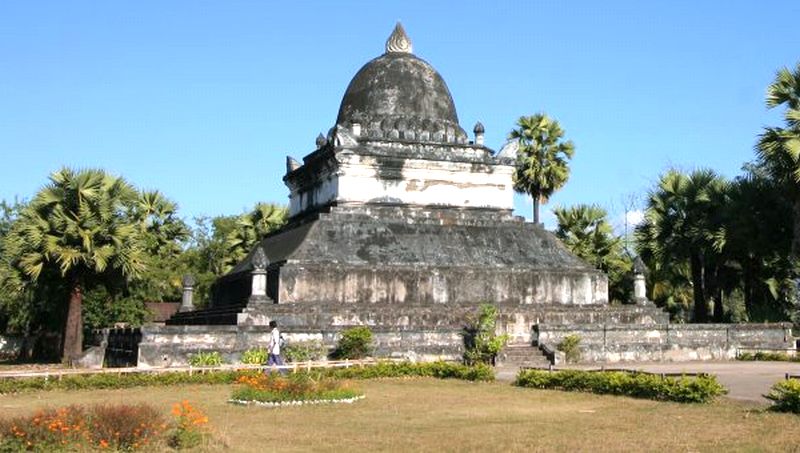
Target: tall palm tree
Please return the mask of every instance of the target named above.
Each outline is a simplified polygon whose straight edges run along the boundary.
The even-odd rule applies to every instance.
[[[710,292],[720,306],[721,311],[721,300],[716,295],[716,267],[718,263],[714,240],[721,224],[721,207],[719,201],[727,186],[726,181],[711,170],[697,170],[687,175],[675,170],[671,170],[661,176],[657,189],[650,194],[645,215],[645,220],[637,229],[637,240],[640,254],[651,257],[653,261],[666,265],[684,260],[689,262],[694,304],[694,318],[696,322],[705,322],[708,318],[708,308],[707,302]]]
[[[632,267],[631,259],[625,255],[622,239],[614,234],[612,226],[608,221],[606,211],[598,206],[582,204],[566,208],[554,208],[558,224],[555,235],[576,255],[607,274],[609,279],[609,292],[612,299],[623,303],[628,301],[632,287],[632,282],[629,275]]]
[[[236,226],[227,238],[228,257],[226,270],[228,270],[244,258],[265,236],[279,228],[287,222],[288,211],[284,206],[260,202],[256,204],[253,210],[240,216],[236,222]]]
[[[800,63],[793,72],[786,68],[779,70],[773,83],[768,87],[766,101],[768,108],[785,106],[784,118],[786,123],[786,127],[767,127],[760,136],[756,148],[757,153],[761,161],[774,177],[785,184],[791,193],[794,200],[793,208],[794,220],[794,226],[791,256],[796,262],[800,257]]]
[[[16,264],[33,282],[46,275],[61,279],[69,292],[63,338],[63,357],[67,360],[75,359],[82,353],[82,303],[85,286],[100,278],[111,276],[135,277],[143,270],[143,265],[137,226],[128,216],[130,204],[136,200],[136,191],[124,179],[93,169],[77,171],[65,168],[51,174],[50,181],[21,213],[6,239],[5,244]]]
[[[517,192],[531,195],[533,202],[533,221],[538,224],[540,219],[540,204],[547,202],[551,195],[565,184],[569,177],[569,169],[568,162],[574,154],[574,146],[572,142],[563,140],[564,132],[558,122],[543,114],[535,114],[527,117],[520,117],[516,123],[518,127],[510,132],[509,139],[517,140],[519,145],[516,170],[514,174],[514,188]]]

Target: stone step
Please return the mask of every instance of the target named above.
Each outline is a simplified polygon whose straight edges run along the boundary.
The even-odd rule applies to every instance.
[[[528,344],[512,344],[505,347],[498,355],[498,362],[504,365],[512,365],[522,367],[545,367],[549,365],[550,361],[547,357],[538,347]]]

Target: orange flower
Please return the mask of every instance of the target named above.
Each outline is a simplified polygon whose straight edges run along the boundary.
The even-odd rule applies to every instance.
[[[109,447],[109,443],[104,439],[101,439],[99,442],[99,446],[102,448],[107,448]]]

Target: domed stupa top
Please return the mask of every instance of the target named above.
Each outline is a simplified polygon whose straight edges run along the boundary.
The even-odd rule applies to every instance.
[[[386,53],[370,61],[359,70],[348,86],[339,109],[337,124],[350,129],[354,123],[360,125],[361,136],[369,138],[423,142],[467,144],[467,135],[459,124],[453,100],[448,88],[440,74],[427,62],[413,55],[411,42],[399,22],[386,43]]]

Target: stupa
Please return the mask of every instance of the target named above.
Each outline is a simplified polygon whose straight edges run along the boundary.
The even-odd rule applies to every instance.
[[[461,334],[466,316],[486,302],[499,307],[498,329],[531,354],[542,349],[553,357],[553,345],[570,332],[581,331],[595,360],[657,359],[672,347],[667,314],[649,304],[609,306],[606,276],[569,252],[552,233],[513,214],[512,175],[516,157],[516,144],[508,142],[498,153],[484,144],[484,125],[477,123],[470,138],[461,126],[450,91],[441,75],[427,62],[413,54],[411,41],[399,23],[385,44],[385,53],[361,67],[344,93],[334,127],[316,138],[316,147],[300,161],[287,157],[284,181],[289,190],[290,220],[284,227],[263,239],[241,263],[215,283],[210,308],[177,313],[164,327],[142,328],[139,365],[179,363],[194,349],[214,349],[230,355],[233,362],[242,350],[266,342],[268,321],[276,320],[293,340],[318,339],[330,345],[344,327],[369,325],[376,336],[376,354],[420,359],[459,358],[463,347]],[[617,356],[607,343],[619,337]]]

